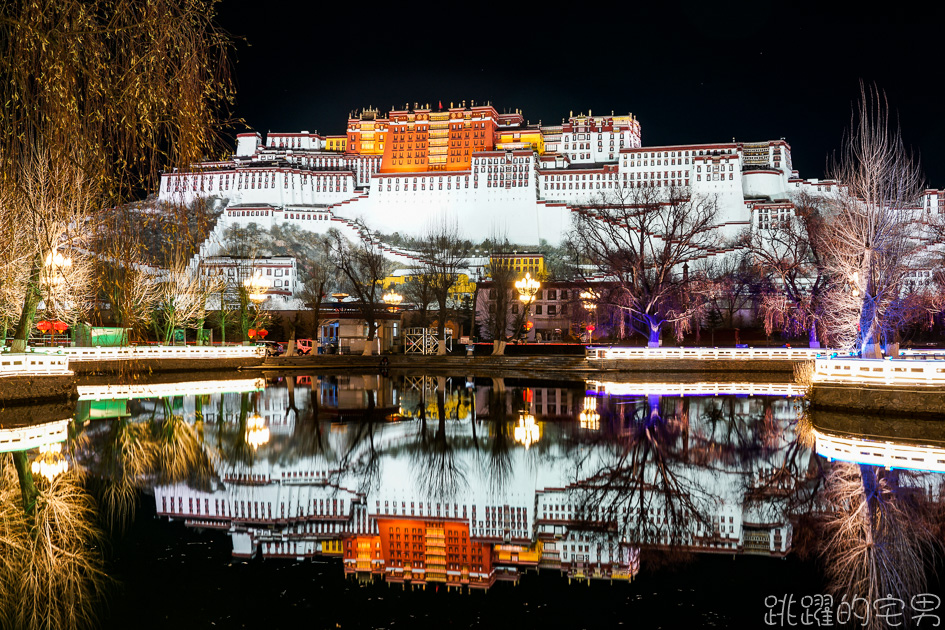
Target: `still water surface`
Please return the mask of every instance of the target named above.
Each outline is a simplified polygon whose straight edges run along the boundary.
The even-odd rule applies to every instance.
[[[854,627],[893,627],[897,618],[875,601],[889,594],[922,627],[931,627],[941,585],[931,572],[941,553],[943,476],[934,470],[936,444],[912,424],[907,446],[933,456],[911,457],[898,468],[827,460],[814,452],[818,424],[787,384],[559,382],[461,377],[296,375],[164,385],[150,392],[87,388],[77,406],[72,446],[77,464],[85,467],[110,535],[107,570],[115,581],[100,620],[106,627],[125,627],[131,618],[139,627],[524,627],[720,627],[811,626],[825,615]],[[155,446],[152,464],[143,472],[123,444],[141,427]],[[819,435],[840,441],[862,438],[848,429],[860,419],[832,416],[820,423]],[[871,451],[863,441],[853,443],[848,460]],[[874,444],[895,437],[871,435]]]

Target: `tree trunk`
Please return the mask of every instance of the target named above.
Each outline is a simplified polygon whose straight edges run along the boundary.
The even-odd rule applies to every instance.
[[[292,321],[289,338],[287,344],[287,348],[285,354],[286,357],[296,356],[296,335],[297,325]]]
[[[447,354],[445,331],[446,326],[445,323],[444,310],[442,306],[441,307],[440,315],[437,326],[437,337],[438,341],[437,350],[437,355],[442,356]]]
[[[809,348],[821,348],[821,345],[817,337],[816,322],[817,321],[813,321],[810,326],[809,335]]]
[[[662,323],[655,318],[649,315],[644,315],[648,328],[648,346],[653,348],[660,347],[660,332]]]
[[[20,317],[15,330],[11,348],[11,352],[16,353],[26,352],[29,335],[33,325],[37,307],[42,298],[40,283],[41,279],[42,263],[41,259],[34,259]]]
[[[29,461],[26,451],[14,451],[12,454],[14,463],[19,480],[23,502],[24,511],[29,515],[33,512],[39,493],[34,483]]]
[[[497,356],[504,355],[505,350],[507,342],[499,340],[494,340],[493,345],[493,350],[492,355]]]

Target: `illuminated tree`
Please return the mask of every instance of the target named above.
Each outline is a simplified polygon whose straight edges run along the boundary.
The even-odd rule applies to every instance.
[[[908,271],[918,265],[917,208],[923,185],[918,162],[904,146],[898,126],[893,127],[885,95],[875,88],[869,89],[862,85],[860,99],[839,156],[832,166],[831,176],[842,183],[840,194],[827,198],[828,216],[824,251],[827,270],[841,284],[829,293],[827,318],[831,332],[842,346],[856,348],[866,356],[878,354],[880,344],[887,341],[907,314],[902,297],[903,282]]]
[[[608,280],[613,286],[603,299],[614,308],[623,312],[628,319],[630,328],[646,337],[650,346],[658,346],[663,325],[671,324],[679,338],[704,311],[704,298],[710,283],[695,270],[695,262],[715,251],[719,243],[716,225],[717,205],[715,198],[692,195],[688,188],[621,188],[576,212],[567,239],[572,258],[580,263],[574,271],[587,283],[594,278]]]
[[[221,121],[219,113],[232,96],[228,75],[227,38],[213,26],[215,0],[161,0],[143,3],[114,0],[6,0],[0,10],[0,187],[19,221],[25,222],[30,250],[27,259],[27,282],[15,335],[14,350],[23,351],[42,292],[43,263],[50,253],[74,245],[92,229],[87,217],[95,209],[118,204],[153,187],[163,169],[195,163],[220,144],[216,133]]]
[[[755,268],[767,279],[767,290],[762,294],[761,308],[766,333],[770,335],[776,329],[792,335],[806,331],[812,347],[819,347],[818,327],[824,310],[826,297],[831,288],[824,258],[826,223],[824,213],[825,200],[801,193],[793,199],[793,213],[782,219],[775,219],[763,226],[756,225],[742,235],[741,242],[748,250]]]

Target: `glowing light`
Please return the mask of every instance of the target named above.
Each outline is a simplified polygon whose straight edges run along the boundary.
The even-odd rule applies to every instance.
[[[540,438],[540,430],[538,425],[536,424],[534,416],[530,414],[521,414],[517,426],[514,428],[513,435],[515,442],[522,444],[527,450],[531,444],[536,443]]]
[[[579,415],[580,424],[582,429],[593,430],[599,430],[599,424],[600,416],[597,412],[597,399],[592,397],[586,397],[584,400],[583,409]]]
[[[579,297],[582,302],[586,310],[592,311],[597,308],[597,302],[600,296],[597,292],[591,291],[585,291],[581,292]]]
[[[68,470],[68,463],[62,453],[62,443],[39,445],[39,456],[31,463],[31,470],[34,475],[38,475],[44,477],[48,482],[52,482],[56,477],[64,473]]]
[[[538,290],[540,287],[540,282],[531,278],[530,273],[526,273],[525,277],[515,283],[514,285],[519,294],[519,299],[526,305],[534,301]]]
[[[269,428],[265,425],[265,421],[259,414],[253,414],[247,419],[246,442],[251,445],[254,450],[260,446],[269,442],[270,436]]]
[[[258,306],[268,298],[266,293],[269,288],[269,282],[263,276],[261,270],[257,269],[252,276],[244,281],[244,285],[248,292],[250,301]]]
[[[399,294],[392,290],[391,290],[384,294],[382,300],[388,305],[390,312],[396,312],[397,307],[400,305],[403,300],[403,296]]]

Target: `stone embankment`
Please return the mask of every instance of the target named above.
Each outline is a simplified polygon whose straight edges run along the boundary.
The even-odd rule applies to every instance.
[[[603,374],[629,373],[643,377],[649,373],[678,373],[701,374],[724,373],[771,373],[792,374],[794,365],[799,361],[758,359],[749,361],[742,359],[699,360],[695,359],[617,359],[591,360],[578,356],[431,356],[398,354],[377,356],[337,355],[323,355],[296,357],[271,357],[266,359],[260,367],[265,370],[376,370],[380,369],[401,370],[418,370],[456,374],[501,374],[506,376],[527,375],[540,375],[550,377],[598,377]]]

